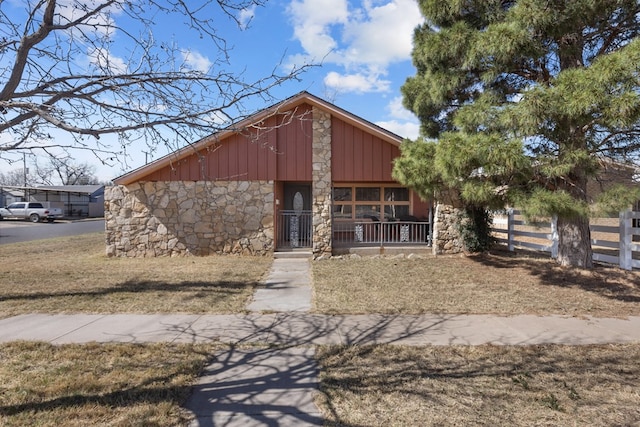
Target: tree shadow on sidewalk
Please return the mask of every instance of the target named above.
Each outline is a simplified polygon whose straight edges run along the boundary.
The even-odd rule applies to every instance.
[[[197,420],[197,426],[203,427],[231,425],[285,425],[308,426],[324,425],[323,417],[316,404],[320,396],[318,363],[315,357],[316,344],[338,342],[342,345],[351,346],[380,342],[391,343],[412,340],[429,331],[433,333],[445,321],[456,316],[446,316],[426,322],[418,317],[394,316],[363,316],[355,321],[344,317],[286,313],[267,315],[251,315],[242,317],[244,331],[250,331],[240,339],[232,343],[230,348],[216,353],[203,373],[190,398],[184,406]],[[209,337],[228,338],[214,335],[220,330],[203,331],[182,330],[190,342],[198,342]]]

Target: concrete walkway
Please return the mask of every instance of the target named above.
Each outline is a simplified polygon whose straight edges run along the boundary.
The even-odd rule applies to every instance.
[[[273,262],[269,275],[262,286],[256,290],[252,302],[248,305],[247,309],[254,312],[306,312],[311,309],[312,297],[310,262],[308,258],[276,258]]]
[[[314,402],[314,393],[318,387],[318,369],[314,357],[314,349],[309,347],[295,347],[291,348],[232,349],[217,356],[214,362],[206,368],[185,408],[193,413],[197,419],[191,424],[195,426],[321,426],[323,421],[320,413]]]
[[[196,417],[191,427],[220,426],[256,427],[261,426],[321,426],[323,422],[320,412],[313,400],[318,387],[317,368],[314,347],[298,347],[276,348],[264,348],[242,349],[232,348],[217,355],[200,378],[185,406]],[[255,292],[247,308],[251,312],[309,312],[312,302],[312,288],[309,258],[286,258],[275,258],[268,276],[264,282]],[[240,319],[228,319],[233,324],[239,320],[240,330],[250,335],[236,336],[242,342],[268,340],[276,318],[247,317]],[[279,345],[288,343],[274,342]],[[269,330],[266,335],[262,332]]]

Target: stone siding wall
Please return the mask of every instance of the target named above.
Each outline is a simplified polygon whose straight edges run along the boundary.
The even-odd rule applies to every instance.
[[[331,220],[332,208],[331,154],[331,115],[314,107],[313,112],[312,174],[312,186],[313,246],[313,255],[315,259],[325,256],[331,256],[332,250],[332,224]]]
[[[105,192],[105,218],[107,256],[139,257],[229,254],[264,255],[272,252],[274,247],[274,185],[272,181],[238,181],[190,182],[177,181],[173,182],[144,182],[123,186],[106,187]]]
[[[457,225],[459,218],[463,211],[451,205],[438,203],[435,210],[433,232],[433,245],[432,249],[434,255],[443,254],[456,254],[464,251],[463,241],[458,230]]]

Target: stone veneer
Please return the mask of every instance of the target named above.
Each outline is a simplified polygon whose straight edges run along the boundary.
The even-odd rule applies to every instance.
[[[324,255],[331,256],[332,250],[332,192],[331,169],[331,115],[328,113],[314,107],[313,111],[312,164],[312,188],[313,246],[312,250],[314,258],[319,258]]]
[[[432,245],[432,250],[434,255],[443,254],[454,254],[464,252],[463,242],[458,229],[458,224],[462,210],[451,205],[438,203],[435,208]]]
[[[264,255],[274,250],[274,181],[173,181],[169,182],[143,182],[105,188],[105,217],[107,256],[127,257],[183,256],[188,255],[229,254]]]

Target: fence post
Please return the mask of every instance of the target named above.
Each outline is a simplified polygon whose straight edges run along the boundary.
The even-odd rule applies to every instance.
[[[631,227],[632,223],[631,218],[631,209],[619,212],[619,224],[620,229],[619,233],[619,267],[626,270],[632,270],[632,233]]]
[[[514,213],[514,209],[510,208],[507,212],[507,236],[508,250],[513,253],[514,249],[514,226],[515,228],[514,219],[515,215]]]
[[[551,257],[555,260],[558,256],[558,251],[559,237],[557,227],[557,219],[558,219],[556,215],[553,215],[551,221],[551,232],[550,237],[552,241],[551,250]]]

